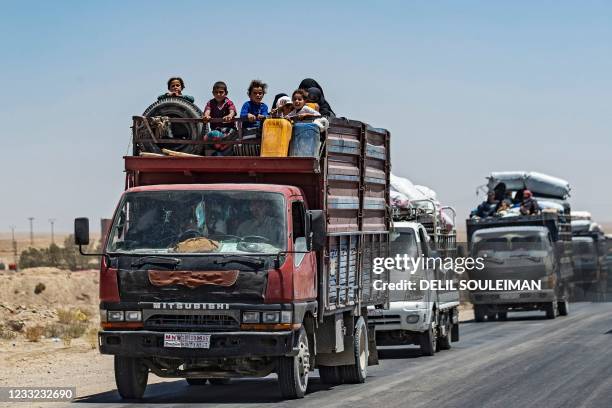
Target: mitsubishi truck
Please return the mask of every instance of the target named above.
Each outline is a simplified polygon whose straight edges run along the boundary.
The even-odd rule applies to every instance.
[[[390,163],[390,135],[387,131],[345,118],[331,119],[320,154],[316,157],[267,157],[249,156],[203,157],[190,155],[166,157],[156,154],[125,157],[126,188],[118,204],[101,252],[99,350],[113,356],[117,390],[124,399],[142,398],[151,372],[160,377],[185,378],[189,384],[221,384],[236,377],[263,377],[276,373],[283,398],[302,398],[307,390],[309,374],[318,368],[322,383],[363,383],[366,378],[368,365],[377,364],[374,330],[367,317],[367,306],[383,307],[388,301],[388,291],[373,289],[374,278],[388,283],[388,274],[373,274],[374,259],[388,257],[390,218],[388,210]],[[90,238],[87,218],[75,219],[75,243],[86,246]],[[151,117],[133,117],[143,130],[154,125]],[[134,139],[139,146],[161,142],[157,137]],[[164,118],[186,124],[192,119]],[[184,144],[198,142],[179,140]]]
[[[397,284],[403,281],[414,282],[414,289],[390,290],[390,304],[388,309],[377,309],[371,306],[368,311],[370,320],[375,323],[376,341],[379,346],[404,345],[419,345],[422,355],[433,356],[436,351],[451,349],[451,342],[459,341],[459,292],[457,288],[441,288],[421,287],[421,282],[451,281],[457,284],[456,274],[451,270],[446,271],[432,265],[420,264],[413,270],[391,269],[390,282]],[[451,207],[437,208],[432,200],[415,200],[411,203],[416,207],[404,210],[394,209],[393,226],[390,241],[390,257],[407,255],[409,259],[432,259],[436,257],[447,258],[456,256],[456,231],[454,226],[455,210]],[[443,221],[443,214],[447,214],[452,223],[447,226]]]

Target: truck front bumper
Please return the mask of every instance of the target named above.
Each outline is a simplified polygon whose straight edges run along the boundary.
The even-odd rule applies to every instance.
[[[546,290],[530,291],[494,292],[474,292],[470,293],[470,299],[473,304],[509,304],[532,303],[536,303],[551,302],[555,300],[555,292],[551,288]]]
[[[107,331],[99,331],[99,345],[101,354],[107,354],[134,357],[207,358],[219,358],[226,357],[237,358],[257,356],[268,356],[266,357],[293,355],[294,332],[290,331],[268,332],[211,332],[210,345],[209,349],[197,348],[186,348],[164,347],[164,332],[148,331]]]

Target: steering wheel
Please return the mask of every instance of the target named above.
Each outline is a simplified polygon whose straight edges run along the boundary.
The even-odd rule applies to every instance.
[[[242,238],[242,241],[256,243],[270,243],[271,241],[270,239],[262,236],[253,235],[249,235]]]
[[[181,242],[188,239],[192,238],[201,237],[203,236],[201,232],[195,229],[189,229],[180,234],[177,241]]]

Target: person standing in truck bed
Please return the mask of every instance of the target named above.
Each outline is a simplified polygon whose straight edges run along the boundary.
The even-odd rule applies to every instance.
[[[540,213],[541,210],[539,205],[535,199],[534,199],[530,190],[523,190],[523,201],[521,202],[520,211],[522,215],[531,215]]]
[[[184,80],[180,77],[171,77],[167,83],[168,92],[165,93],[158,96],[158,100],[169,97],[179,97],[184,99],[192,103],[195,101],[193,96],[183,94],[182,92],[185,87]]]
[[[249,121],[243,124],[243,128],[258,128],[261,126],[261,122],[269,113],[267,105],[262,101],[267,89],[267,84],[266,84],[259,80],[252,80],[248,89],[248,95],[250,100],[244,103],[241,109],[240,117]]]

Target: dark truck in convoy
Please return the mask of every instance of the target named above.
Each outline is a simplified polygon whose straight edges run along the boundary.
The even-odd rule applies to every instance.
[[[608,250],[604,233],[597,223],[590,220],[579,219],[577,220],[571,220],[574,268],[574,291],[576,300],[594,300],[596,301],[605,300],[607,291],[608,281],[608,265],[607,254]]]
[[[100,277],[100,308],[102,329],[99,333],[99,351],[115,356],[115,381],[122,398],[140,398],[145,391],[149,371],[161,377],[184,377],[189,384],[222,383],[233,377],[263,377],[275,372],[284,398],[301,398],[307,390],[309,372],[318,367],[321,380],[327,383],[362,383],[367,376],[367,366],[378,363],[373,325],[368,325],[367,306],[385,306],[389,292],[373,290],[373,279],[388,281],[388,273],[373,274],[373,258],[388,256],[390,217],[388,209],[390,162],[390,133],[353,120],[332,119],[319,157],[149,157],[125,156],[126,189],[117,206],[109,232],[104,239]],[[88,243],[88,220],[82,218],[75,220],[75,242],[80,245]],[[134,117],[149,127],[151,118]]]
[[[467,236],[471,256],[484,258],[484,266],[483,270],[474,269],[469,271],[469,278],[481,282],[509,281],[519,283],[537,282],[540,287],[531,286],[526,288],[521,285],[513,290],[470,290],[470,299],[474,306],[475,322],[482,322],[486,318],[493,320],[497,317],[501,320],[505,320],[509,311],[544,310],[548,318],[553,319],[558,315],[568,315],[568,305],[572,289],[571,282],[573,274],[572,261],[572,241],[569,217],[563,214],[543,213],[536,215],[524,215],[515,217],[471,219],[467,220]]]

